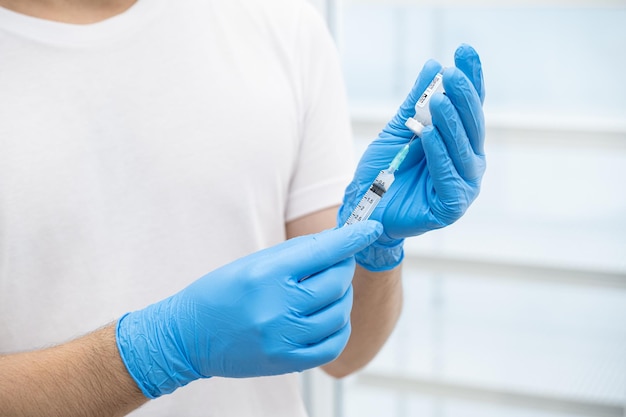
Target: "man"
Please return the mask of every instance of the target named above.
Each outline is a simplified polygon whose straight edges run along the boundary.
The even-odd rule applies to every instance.
[[[371,222],[310,235],[342,224],[376,175],[413,136],[403,125],[418,97],[441,67],[432,61],[426,65],[405,104],[364,155],[345,194],[339,215],[336,208],[352,175],[347,157],[352,145],[337,56],[322,22],[306,3],[294,0],[193,0],[182,2],[162,0],[0,0],[0,118],[0,190],[2,271],[0,289],[0,415],[124,415],[141,406],[133,415],[304,416],[295,372],[319,365],[329,374],[340,378],[364,366],[378,352],[393,328],[401,308],[402,239],[453,223],[476,197],[484,169],[481,72],[478,58],[469,46],[457,50],[456,69],[445,70],[446,95],[432,98],[433,123],[412,146],[394,185],[372,217],[383,224]],[[80,337],[107,322],[112,324]]]

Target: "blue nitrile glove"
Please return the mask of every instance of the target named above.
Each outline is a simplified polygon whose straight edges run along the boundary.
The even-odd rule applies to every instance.
[[[476,51],[468,45],[460,45],[455,54],[455,67],[446,69],[443,76],[443,82],[446,94],[435,94],[430,102],[433,125],[425,128],[420,138],[416,138],[411,144],[409,153],[397,172],[395,180],[370,218],[382,221],[385,231],[375,244],[356,254],[356,262],[370,271],[382,271],[394,268],[403,260],[403,238],[414,236],[449,225],[461,217],[479,193],[481,180],[485,170],[484,139],[485,133],[483,112],[484,90],[481,63]],[[410,93],[394,117],[366,150],[359,163],[353,180],[346,190],[343,202],[338,214],[338,224],[343,225],[380,171],[387,168],[396,154],[414,135],[405,125],[406,120],[415,114],[415,103],[442,66],[435,61],[431,60],[426,63]]]
[[[147,397],[154,398],[170,393],[196,379],[213,376],[246,377],[273,375],[300,371],[330,362],[342,352],[350,335],[350,314],[352,306],[352,279],[355,265],[353,255],[377,239],[383,231],[379,222],[370,221],[361,224],[296,238],[240,259],[202,277],[178,293],[162,301],[122,317],[117,324],[117,342],[120,354],[130,374]]]

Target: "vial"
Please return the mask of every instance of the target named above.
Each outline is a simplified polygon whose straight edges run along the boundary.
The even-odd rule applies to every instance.
[[[432,96],[433,95],[438,92],[443,93],[445,92],[443,85],[443,75],[444,67],[440,72],[436,74],[431,82],[417,101],[415,107],[415,115],[407,120],[405,124],[415,135],[420,136],[424,127],[432,124],[432,119],[429,107],[429,103]]]

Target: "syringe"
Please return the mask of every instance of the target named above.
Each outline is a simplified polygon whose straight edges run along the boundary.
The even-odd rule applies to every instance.
[[[433,79],[415,105],[415,115],[407,120],[405,124],[414,134],[413,138],[397,153],[388,168],[381,171],[370,186],[345,223],[345,225],[353,224],[368,219],[376,207],[395,179],[395,172],[408,154],[410,142],[417,136],[421,136],[422,131],[424,127],[432,123],[429,107],[429,102],[433,94],[444,91],[442,79],[443,77],[443,68]]]
[[[368,219],[376,207],[395,179],[395,172],[403,161],[408,153],[410,144],[406,144],[396,155],[388,168],[381,171],[371,185],[368,190],[350,215],[345,224],[348,225],[363,221]]]

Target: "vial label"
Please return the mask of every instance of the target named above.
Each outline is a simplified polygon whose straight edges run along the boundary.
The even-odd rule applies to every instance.
[[[429,100],[431,95],[437,90],[442,82],[443,75],[439,72],[433,79],[422,95],[417,102],[416,105],[422,108],[427,104]]]

